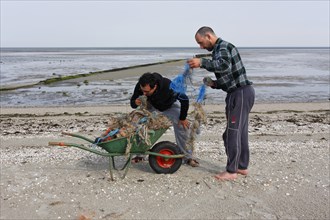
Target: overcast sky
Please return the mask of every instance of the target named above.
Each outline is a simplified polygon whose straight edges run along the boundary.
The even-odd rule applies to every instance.
[[[240,47],[285,46],[329,46],[329,0],[317,1],[193,1],[56,1],[1,0],[1,47],[198,47],[194,38],[195,33],[200,26],[211,26],[218,36]]]

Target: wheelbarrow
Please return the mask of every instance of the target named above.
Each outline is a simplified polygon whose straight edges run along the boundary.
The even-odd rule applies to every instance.
[[[111,180],[114,180],[113,173],[113,169],[118,170],[124,170],[123,179],[126,175],[131,164],[132,156],[136,154],[141,155],[149,155],[148,159],[150,167],[158,174],[168,174],[175,173],[180,167],[182,163],[182,158],[186,155],[181,154],[177,145],[169,141],[163,141],[156,143],[159,138],[164,134],[167,129],[160,129],[156,130],[148,130],[149,138],[149,145],[136,134],[132,136],[130,140],[131,146],[130,152],[126,155],[126,149],[128,142],[127,137],[121,137],[104,142],[102,142],[95,144],[95,141],[81,135],[72,133],[62,132],[62,134],[82,139],[92,144],[93,145],[88,146],[80,144],[61,142],[49,142],[49,146],[55,146],[74,147],[94,153],[98,155],[104,156],[109,158],[109,167]],[[127,155],[127,160],[121,169],[116,168],[114,157],[119,156],[123,156]],[[95,149],[94,144],[106,151],[102,151]]]

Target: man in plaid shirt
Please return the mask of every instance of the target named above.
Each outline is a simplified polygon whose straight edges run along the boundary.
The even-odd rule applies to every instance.
[[[221,89],[227,93],[226,100],[226,109],[227,126],[223,136],[224,144],[226,149],[227,159],[226,171],[218,173],[215,177],[220,180],[233,180],[237,178],[238,174],[244,175],[248,175],[249,156],[248,133],[248,124],[249,114],[254,104],[255,94],[252,82],[247,79],[246,71],[237,48],[232,44],[217,37],[213,30],[209,27],[202,27],[196,32],[195,37],[196,41],[202,49],[205,49],[212,52],[212,59],[200,58],[194,58],[187,61],[191,68],[203,68],[215,74],[216,80],[206,77],[204,79],[204,83],[214,89]]]

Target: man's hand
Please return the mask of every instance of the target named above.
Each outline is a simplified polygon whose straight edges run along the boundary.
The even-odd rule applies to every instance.
[[[139,106],[143,103],[142,102],[138,97],[135,101],[135,103],[138,107]]]
[[[180,125],[184,127],[184,129],[188,129],[189,127],[189,122],[186,118],[185,120],[179,120],[178,124],[180,128]]]
[[[203,80],[204,85],[211,87],[215,87],[215,83],[213,81],[210,77],[204,77]]]
[[[200,67],[201,63],[201,60],[198,58],[192,58],[194,59],[189,59],[187,62],[191,69],[192,68],[196,68]]]

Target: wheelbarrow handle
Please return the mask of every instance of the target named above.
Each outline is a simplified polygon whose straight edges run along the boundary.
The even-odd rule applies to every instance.
[[[94,143],[94,140],[88,138],[78,134],[68,133],[70,132],[64,132],[63,130],[62,134],[78,138],[85,140],[91,143]]]
[[[72,134],[68,132],[63,131],[61,132],[63,135],[67,135],[71,136]]]
[[[102,156],[108,156],[106,157],[115,156],[121,156],[124,154],[118,153],[107,153],[96,150],[90,147],[87,147],[81,144],[70,143],[62,142],[48,142],[49,146],[56,146],[69,147],[73,147],[80,148],[80,149],[88,151]]]
[[[49,142],[48,145],[51,146],[59,146],[66,147],[67,145],[63,142]]]

